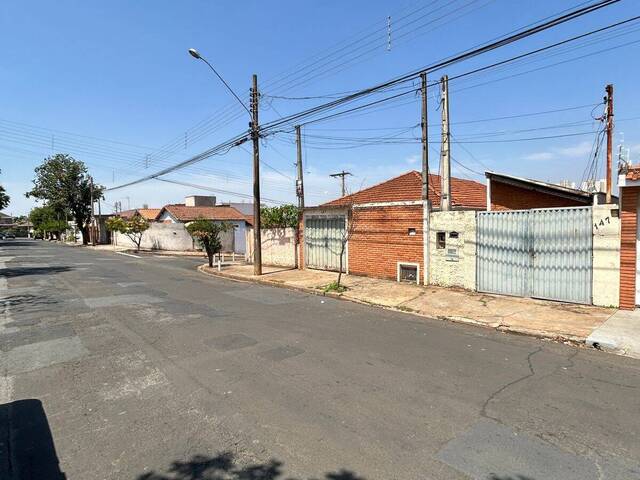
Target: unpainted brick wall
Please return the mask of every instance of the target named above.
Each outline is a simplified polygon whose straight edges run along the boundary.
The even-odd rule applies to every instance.
[[[423,248],[422,209],[421,205],[406,206],[373,207],[367,208],[354,208],[352,218],[353,226],[353,232],[348,244],[348,262],[350,274],[392,279],[397,279],[397,262],[419,263],[420,267],[420,276],[423,276]],[[409,235],[409,229],[415,229],[415,235]]]
[[[620,211],[621,231],[620,260],[620,296],[619,307],[622,309],[631,310],[635,308],[636,272],[636,260],[637,216],[638,196],[640,193],[640,187],[621,187],[621,207]]]
[[[494,181],[491,181],[491,206],[492,210],[513,210],[539,208],[565,207],[582,206],[587,205],[585,203],[554,195],[547,194]]]

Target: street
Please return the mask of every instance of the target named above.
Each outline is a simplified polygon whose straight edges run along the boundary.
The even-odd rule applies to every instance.
[[[0,241],[0,354],[0,405],[16,405],[0,411],[0,478],[9,461],[30,480],[56,479],[56,468],[70,479],[342,479],[484,479],[505,480],[640,479],[640,361],[595,351],[476,327],[460,325],[288,290],[209,277],[195,270],[205,259],[147,256],[141,258],[39,241],[21,239]],[[25,438],[15,433],[41,406],[43,421],[36,430],[47,438]]]

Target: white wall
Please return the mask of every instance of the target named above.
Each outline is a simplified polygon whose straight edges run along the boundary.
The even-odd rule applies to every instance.
[[[163,223],[151,222],[149,228],[143,233],[142,237],[141,248],[145,249],[166,250],[179,251],[200,250],[186,230],[184,224],[180,223]],[[135,248],[134,243],[124,234],[114,232],[113,236],[115,245],[125,246]]]
[[[471,290],[476,290],[476,211],[447,211],[445,212],[432,212],[430,216],[430,236],[429,240],[430,274],[430,283],[435,285],[448,286],[456,286]],[[438,249],[436,244],[437,232],[446,232],[446,245],[444,249]],[[458,238],[451,238],[451,232],[458,232]],[[449,249],[455,249],[456,255],[449,255]]]
[[[292,228],[278,228],[276,229],[261,229],[262,259],[263,264],[281,266],[292,267],[296,267],[296,229]],[[247,252],[245,254],[245,259],[252,262],[253,250],[253,228],[249,227],[246,231]]]
[[[593,256],[592,297],[594,305],[618,307],[619,303],[620,269],[620,222],[618,205],[594,205],[593,210]],[[618,210],[616,217],[612,210]]]

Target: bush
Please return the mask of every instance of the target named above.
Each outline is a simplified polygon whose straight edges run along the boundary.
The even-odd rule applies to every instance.
[[[291,204],[274,207],[261,207],[261,228],[296,228],[298,224],[300,212],[299,208]]]

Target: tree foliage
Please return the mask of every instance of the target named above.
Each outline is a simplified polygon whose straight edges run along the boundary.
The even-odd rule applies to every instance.
[[[91,217],[91,181],[85,164],[66,154],[56,154],[45,159],[42,164],[35,169],[34,187],[25,196],[46,201],[47,205],[58,211],[68,210],[73,217],[78,227],[82,231],[84,244],[88,243],[88,228]],[[93,185],[93,200],[103,197],[104,186]]]
[[[139,251],[143,233],[149,228],[149,224],[147,220],[139,214],[135,214],[130,218],[126,219],[118,216],[112,217],[106,220],[106,227],[109,231],[113,231],[121,233],[128,237],[136,246],[136,252]]]
[[[53,236],[58,239],[60,239],[60,235],[68,229],[68,225],[63,219],[64,213],[56,210],[50,206],[45,206],[41,207],[34,207],[29,214],[29,219],[33,225],[35,231],[44,235],[42,236]]]
[[[222,243],[220,238],[220,234],[233,228],[232,224],[225,222],[216,222],[204,219],[198,219],[185,226],[188,232],[205,250],[207,254],[209,267],[213,267],[213,256],[221,251],[222,247]]]
[[[297,227],[300,213],[300,209],[294,205],[290,204],[274,207],[261,207],[261,228],[285,228],[290,227],[294,228]]]
[[[5,188],[1,185],[0,186],[0,210],[4,209],[5,208],[9,205],[10,199],[9,195],[6,192]]]

